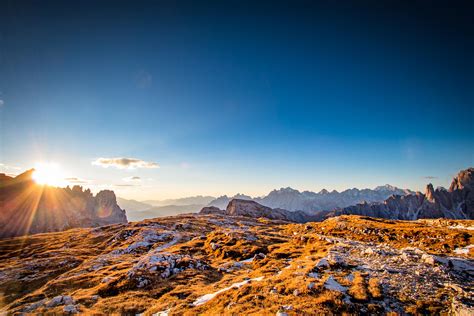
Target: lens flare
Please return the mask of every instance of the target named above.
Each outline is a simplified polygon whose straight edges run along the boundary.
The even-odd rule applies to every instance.
[[[37,183],[43,185],[57,186],[61,186],[65,184],[65,180],[60,168],[58,164],[52,163],[39,163],[35,165],[35,170],[32,176],[33,180]]]

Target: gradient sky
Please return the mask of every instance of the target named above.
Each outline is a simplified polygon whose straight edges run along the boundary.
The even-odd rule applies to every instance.
[[[302,190],[365,188],[387,183],[421,191],[427,182],[446,186],[457,171],[474,165],[474,22],[471,1],[316,1],[311,2],[179,1],[15,1],[2,1],[0,13],[0,161],[3,172],[18,173],[40,162],[56,162],[67,176],[88,181],[84,185],[95,190],[110,188],[125,198],[158,199],[203,194],[213,195],[243,193],[260,196],[275,188],[290,186]],[[160,168],[121,169],[93,164],[97,158],[129,157],[159,164]],[[128,181],[138,176],[140,181]]]

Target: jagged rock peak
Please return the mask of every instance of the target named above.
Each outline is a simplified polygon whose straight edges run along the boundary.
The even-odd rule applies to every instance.
[[[425,192],[425,196],[428,201],[433,202],[434,202],[435,198],[435,193],[433,185],[430,182],[426,187]]]
[[[472,167],[465,170],[460,171],[454,179],[453,179],[449,189],[450,192],[457,190],[461,190],[465,188],[469,189],[474,190],[474,167],[473,169]]]
[[[276,193],[294,193],[298,194],[301,192],[297,190],[290,187],[285,187],[287,188],[281,188],[278,190],[274,190],[269,194]]]
[[[378,186],[373,190],[378,191],[394,191],[401,190],[398,187],[390,185],[391,184],[386,184],[382,186]]]

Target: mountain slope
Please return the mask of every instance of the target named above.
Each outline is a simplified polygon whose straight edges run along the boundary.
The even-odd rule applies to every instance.
[[[127,223],[126,212],[117,205],[114,191],[105,190],[100,192],[95,196],[88,189],[84,190],[79,186],[60,188],[38,185],[31,179],[34,170],[30,170],[13,178],[0,173],[0,237],[15,236],[45,232],[60,231],[71,228],[82,227],[92,227],[117,223]]]
[[[449,189],[439,188],[435,190],[431,184],[428,184],[424,194],[420,193],[412,194],[404,196],[395,195],[388,198],[382,203],[364,203],[332,211],[327,216],[335,216],[347,214],[362,215],[384,218],[412,220],[422,218],[442,218],[465,219],[474,219],[474,168],[470,168],[465,170],[460,171],[457,176],[453,179]]]
[[[60,314],[79,313],[87,315],[137,315],[274,315],[357,314],[441,314],[472,315],[474,276],[473,222],[448,220],[396,221],[350,216],[339,217],[316,223],[291,224],[287,222],[226,215],[183,215],[140,222],[33,235],[28,238],[0,239],[0,314]]]
[[[122,209],[126,210],[127,214],[131,211],[141,211],[149,209],[153,207],[151,204],[149,204],[134,200],[130,200],[119,197],[117,197],[117,203]]]

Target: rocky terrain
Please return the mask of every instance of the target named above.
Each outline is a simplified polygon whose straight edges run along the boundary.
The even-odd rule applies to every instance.
[[[448,190],[441,188],[434,189],[432,185],[428,184],[424,194],[417,192],[418,193],[403,196],[395,195],[390,197],[382,203],[364,203],[348,207],[330,212],[327,216],[336,216],[346,214],[364,215],[383,218],[394,219],[404,219],[409,220],[423,218],[442,218],[465,219],[474,219],[474,167],[460,171],[453,180]]]
[[[117,223],[127,223],[126,212],[117,205],[115,195],[113,191],[106,190],[99,192],[95,197],[88,189],[84,190],[79,186],[60,188],[38,185],[32,180],[33,169],[13,178],[0,173],[0,238],[5,237],[45,232],[61,231],[67,229],[77,227],[93,227]]]
[[[411,314],[473,313],[474,261],[474,221],[439,219],[435,220],[397,221],[354,216],[335,217],[321,222],[294,224],[285,221],[217,214],[203,215],[194,214],[92,228],[85,228],[0,240],[0,311],[7,314],[34,313],[67,314],[71,313],[169,315],[294,315],[324,313],[345,314]]]

